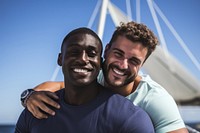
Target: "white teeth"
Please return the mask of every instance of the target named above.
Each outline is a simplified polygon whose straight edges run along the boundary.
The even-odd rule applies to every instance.
[[[119,75],[122,75],[123,77],[124,73],[117,70],[118,69],[113,69],[113,71]]]
[[[84,73],[88,71],[85,69],[78,69],[76,68],[75,67],[74,72],[77,72]]]

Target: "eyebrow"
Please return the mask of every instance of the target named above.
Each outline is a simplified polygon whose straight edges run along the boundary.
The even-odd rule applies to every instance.
[[[82,46],[77,43],[72,43],[68,45],[68,49],[70,49],[70,50],[74,48],[80,48]],[[88,50],[93,50],[97,53],[100,53],[101,49],[99,49],[96,47],[90,45],[88,46],[87,47]]]
[[[117,48],[114,48],[112,49],[120,52],[124,54],[125,54],[125,52]]]
[[[140,64],[142,61],[140,59],[134,56],[133,56],[129,59],[134,59],[138,61]],[[114,52],[115,50],[124,54],[125,54],[125,52],[117,48],[113,48]]]
[[[88,50],[89,49],[97,51],[99,50],[99,51],[101,50],[96,47],[92,46],[88,46]]]

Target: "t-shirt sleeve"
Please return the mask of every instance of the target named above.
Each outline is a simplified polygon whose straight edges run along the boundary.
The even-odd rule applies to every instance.
[[[133,112],[129,115],[129,118],[127,118],[122,127],[123,127],[122,132],[125,133],[153,133],[155,132],[154,129],[152,122],[150,118],[147,113],[138,107],[136,107]]]
[[[15,133],[28,133],[28,132],[27,128],[28,130],[27,126],[26,115],[27,110],[26,109],[24,110],[23,111],[20,116],[16,124],[15,131]]]
[[[151,96],[150,96],[144,105],[146,106],[144,108],[147,113],[148,113],[152,120],[156,131],[156,133],[160,133],[167,132],[179,129],[185,127],[185,125],[181,117],[177,106],[173,98],[169,95],[162,95],[156,96],[158,95],[153,95]],[[150,98],[151,97],[153,98]]]

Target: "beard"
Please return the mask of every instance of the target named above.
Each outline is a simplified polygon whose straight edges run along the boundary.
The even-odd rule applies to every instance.
[[[102,68],[103,73],[105,81],[104,82],[106,83],[107,87],[112,88],[119,88],[127,85],[134,81],[137,76],[137,73],[132,74],[129,70],[120,70],[120,68],[116,65],[112,64],[108,65],[106,65],[104,61]],[[125,75],[120,78],[120,76],[118,77],[119,76],[115,76],[111,73],[113,73],[113,68],[117,69],[118,70],[123,71]]]

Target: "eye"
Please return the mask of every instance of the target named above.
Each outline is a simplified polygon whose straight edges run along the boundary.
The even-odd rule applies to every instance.
[[[93,57],[97,56],[98,51],[94,48],[96,47],[88,47],[86,53],[87,51],[87,53],[89,57]]]
[[[77,56],[82,52],[78,49],[72,49],[67,52],[72,56]]]
[[[89,57],[93,57],[97,56],[97,52],[94,50],[88,50],[87,52]]]
[[[115,51],[114,54],[115,56],[119,58],[123,57],[123,54],[119,52]]]
[[[137,59],[130,59],[129,62],[133,65],[140,65],[141,61]]]

